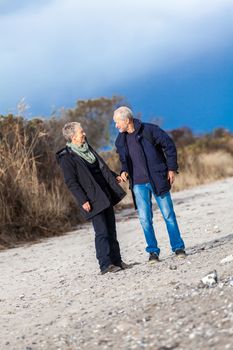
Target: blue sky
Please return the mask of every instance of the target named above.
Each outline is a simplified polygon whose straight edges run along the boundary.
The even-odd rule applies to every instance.
[[[224,127],[233,131],[233,0],[188,0],[165,0],[161,1],[151,0],[138,1],[126,0],[111,1],[107,0],[90,1],[68,0],[29,0],[13,1],[0,0],[0,113],[17,112],[17,104],[24,97],[30,108],[27,112],[27,117],[40,115],[49,116],[54,109],[74,107],[77,99],[94,98],[103,96],[124,95],[135,113],[141,112],[143,121],[161,117],[163,128],[168,129],[184,126],[190,127],[197,132],[209,131],[217,127]]]

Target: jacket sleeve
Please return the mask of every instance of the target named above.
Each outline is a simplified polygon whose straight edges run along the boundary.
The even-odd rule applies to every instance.
[[[120,147],[118,142],[118,138],[117,137],[115,144],[116,148],[116,152],[119,154],[119,158],[121,163],[121,169],[120,173],[124,172],[128,172],[128,168],[126,160],[125,151],[124,147]]]
[[[154,124],[152,127],[152,133],[156,144],[161,146],[165,155],[168,168],[168,170],[175,171],[179,170],[178,169],[177,156],[177,152],[176,147],[174,142],[168,134],[163,130]]]
[[[119,176],[119,174],[118,174],[112,170],[110,168],[110,170],[112,174],[115,178]]]
[[[77,171],[75,166],[70,159],[65,158],[67,157],[62,157],[59,163],[62,170],[65,182],[65,183],[77,201],[82,205],[89,200],[84,190],[81,186],[78,181],[77,175]]]

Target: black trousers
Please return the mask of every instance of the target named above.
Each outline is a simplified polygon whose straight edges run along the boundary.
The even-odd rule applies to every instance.
[[[119,265],[121,264],[121,258],[119,244],[117,240],[116,233],[116,227],[114,210],[112,206],[111,206],[106,209],[92,218],[92,223],[94,228],[95,234],[95,240],[96,256],[98,260],[100,267],[101,271],[107,268],[110,264]]]

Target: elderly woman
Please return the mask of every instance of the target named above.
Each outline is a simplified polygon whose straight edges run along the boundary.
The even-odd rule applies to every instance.
[[[118,183],[122,179],[111,171],[104,161],[88,143],[86,139],[86,135],[80,123],[74,122],[66,123],[62,131],[67,143],[65,148],[56,153],[57,160],[63,172],[65,183],[78,202],[79,207],[82,214],[86,219],[91,219],[95,233],[95,240],[96,254],[102,275],[108,272],[116,272],[129,266],[122,261],[116,233],[115,217],[113,207],[116,204],[125,196],[125,193]]]

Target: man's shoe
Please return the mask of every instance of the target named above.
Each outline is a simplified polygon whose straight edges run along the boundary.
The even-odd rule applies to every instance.
[[[151,254],[150,252],[149,259],[149,263],[153,264],[154,263],[159,261],[159,257],[156,253],[152,252]]]
[[[113,273],[117,273],[115,272],[121,271],[121,267],[119,266],[111,265],[110,264],[107,268],[102,271],[101,272],[102,275],[110,272]]]
[[[123,261],[121,261],[120,267],[122,267],[120,268],[124,270],[125,269],[129,269],[133,267],[133,265],[132,264],[128,264]]]
[[[178,249],[175,251],[175,255],[179,258],[185,258],[186,257],[186,253],[184,249]]]

